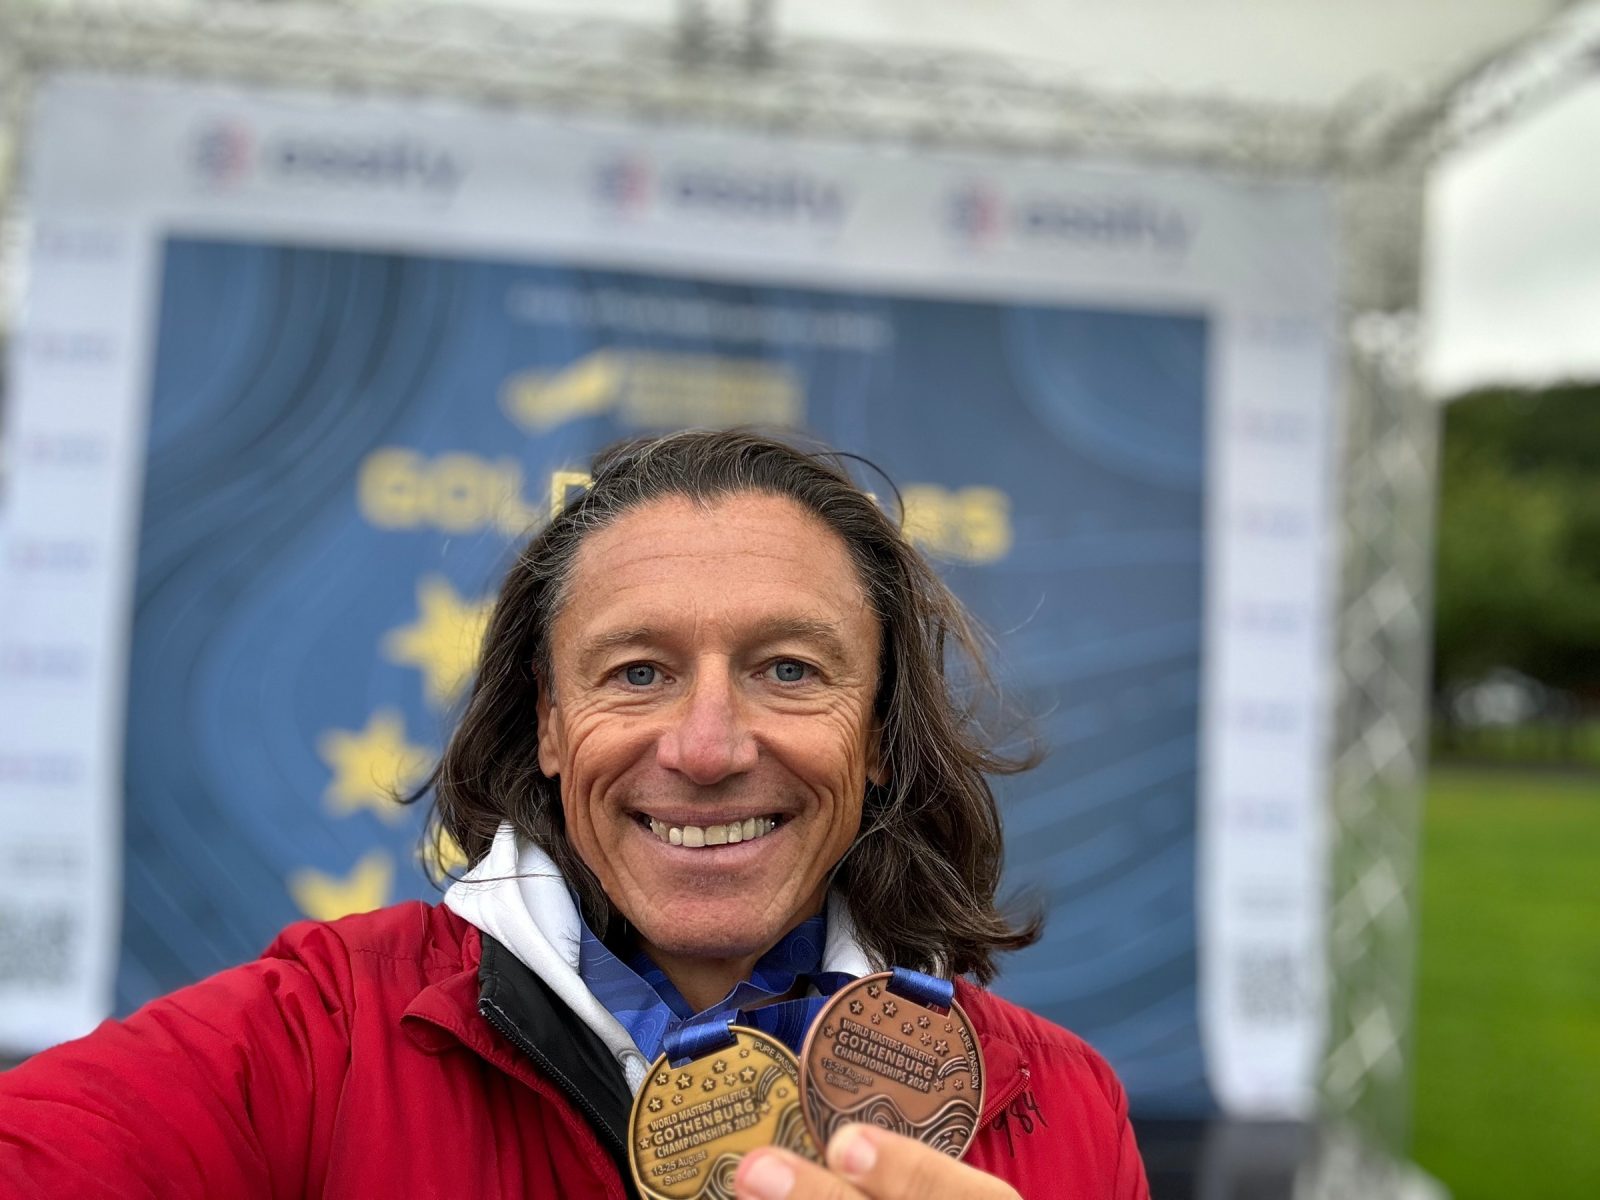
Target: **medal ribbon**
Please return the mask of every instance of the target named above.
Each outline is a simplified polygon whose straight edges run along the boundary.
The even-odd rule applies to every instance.
[[[585,925],[581,932],[579,973],[590,990],[623,1025],[648,1061],[664,1050],[666,1037],[691,1025],[721,1028],[721,1033],[691,1035],[688,1045],[700,1048],[700,1037],[726,1040],[727,1021],[738,1014],[739,1023],[756,1027],[798,1052],[808,1027],[824,1000],[852,977],[844,973],[820,971],[826,934],[825,919],[821,915],[802,922],[757,962],[749,979],[737,984],[721,1001],[698,1014],[648,955],[636,954],[628,964],[616,958]],[[814,989],[822,994],[798,1000],[767,1003],[794,992]]]
[[[890,991],[928,1008],[943,1012],[948,1011],[953,1004],[954,992],[954,982],[905,968],[895,967],[888,985]]]
[[[798,1055],[809,1027],[831,995],[854,978],[846,972],[820,972],[810,976],[809,981],[821,994],[731,1012],[722,1005],[695,1016],[667,1034],[661,1046],[671,1065],[677,1067],[684,1061],[701,1057],[732,1043],[733,1037],[728,1026],[735,1024],[757,1029],[779,1041]]]

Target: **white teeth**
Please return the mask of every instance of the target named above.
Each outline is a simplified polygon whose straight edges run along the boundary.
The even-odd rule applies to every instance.
[[[691,826],[671,826],[655,818],[648,818],[648,827],[657,838],[670,844],[694,848],[731,844],[754,839],[765,835],[777,827],[778,821],[775,817],[752,817],[744,820],[703,827]]]

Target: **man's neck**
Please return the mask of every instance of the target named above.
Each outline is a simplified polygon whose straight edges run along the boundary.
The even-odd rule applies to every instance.
[[[759,954],[727,959],[711,959],[670,954],[644,942],[642,949],[662,971],[694,1012],[701,1012],[723,1000],[736,985],[749,978],[759,958]]]

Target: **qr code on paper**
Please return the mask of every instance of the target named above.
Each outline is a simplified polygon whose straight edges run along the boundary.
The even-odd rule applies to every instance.
[[[68,981],[70,969],[70,952],[77,933],[76,914],[69,910],[8,907],[0,907],[0,985],[43,987],[59,985]]]
[[[1241,1017],[1257,1024],[1279,1024],[1293,1022],[1300,1015],[1302,990],[1298,959],[1293,950],[1280,947],[1242,948],[1235,955],[1235,982],[1236,1010]]]

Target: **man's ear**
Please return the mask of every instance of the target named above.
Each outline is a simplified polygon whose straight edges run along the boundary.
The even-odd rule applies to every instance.
[[[882,724],[875,724],[869,735],[866,765],[866,777],[869,783],[880,788],[887,786],[890,776],[882,754]]]
[[[552,690],[542,674],[536,674],[536,708],[538,759],[540,770],[546,777],[557,778],[560,774],[563,746],[563,740],[558,721],[553,716],[554,705],[551,696]]]

